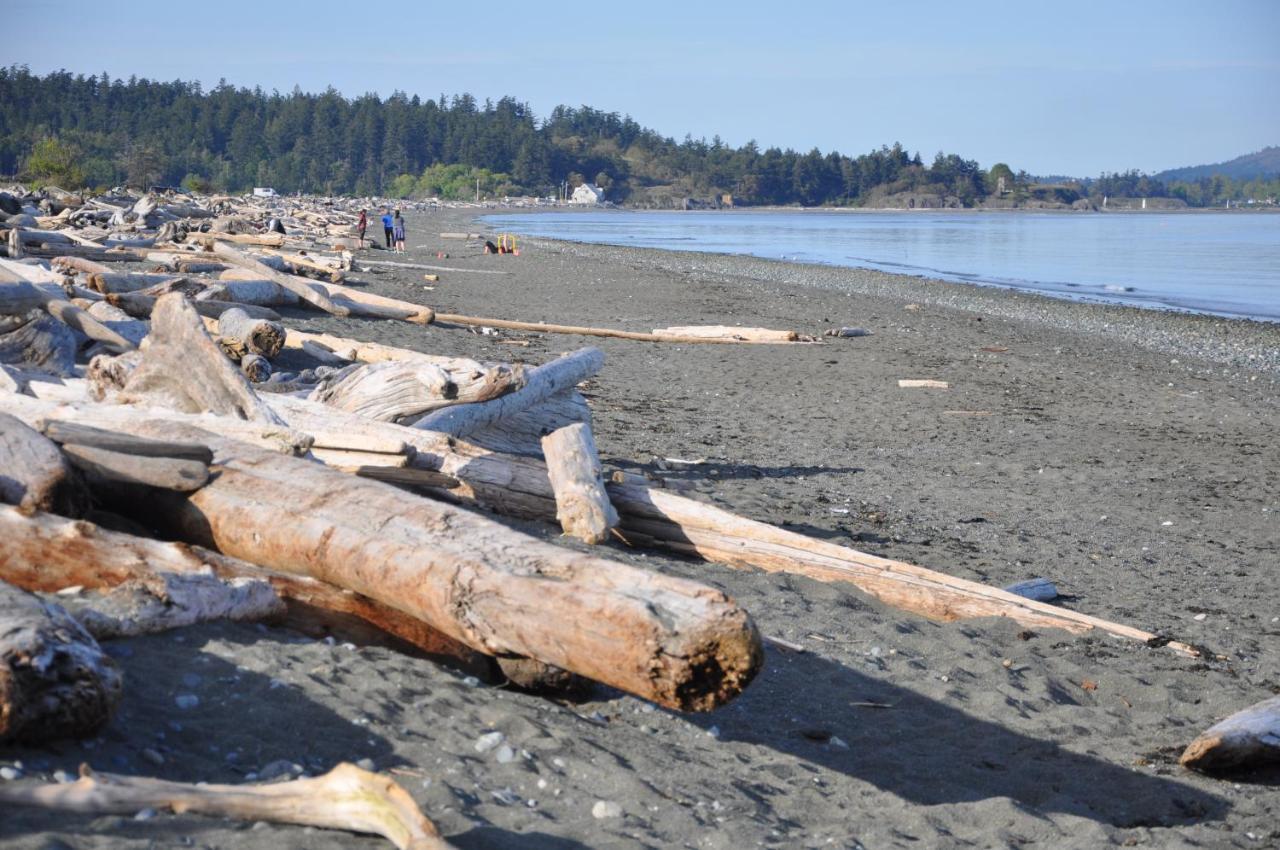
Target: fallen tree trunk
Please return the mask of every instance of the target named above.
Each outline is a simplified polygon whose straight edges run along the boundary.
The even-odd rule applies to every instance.
[[[303,300],[330,314],[345,317],[351,314],[349,308],[336,304],[325,294],[312,287],[308,281],[280,272],[261,262],[252,258],[225,242],[215,242],[212,253],[231,264],[252,270],[262,279],[270,280],[299,296]]]
[[[270,821],[382,835],[401,850],[447,850],[451,847],[403,789],[390,779],[342,762],[326,775],[266,785],[238,786],[203,783],[192,784],[117,774],[96,774],[82,764],[80,779],[73,783],[38,786],[0,787],[0,804],[94,814],[132,814],[147,808],[234,818],[250,821]]]
[[[209,475],[208,467],[199,461],[180,458],[141,456],[71,443],[62,445],[63,453],[73,466],[80,470],[90,482],[111,482],[142,485],[183,492],[195,491],[207,482]]]
[[[1190,744],[1180,758],[1181,765],[1197,771],[1212,772],[1251,768],[1280,762],[1280,696],[1275,696],[1234,714],[1205,731]]]
[[[87,505],[87,498],[70,466],[55,444],[17,418],[7,413],[0,413],[0,501],[28,510],[52,511],[75,515]]]
[[[412,427],[460,436],[494,425],[504,419],[531,408],[556,393],[571,389],[577,384],[597,373],[603,365],[605,355],[598,349],[589,346],[526,372],[524,386],[519,390],[489,401],[474,404],[458,405],[431,413],[416,421]]]
[[[64,610],[0,580],[0,743],[12,742],[39,743],[63,737],[88,735],[108,722],[120,700],[122,686],[121,675],[113,661],[103,653],[92,637]]]
[[[249,352],[260,355],[269,359],[276,356],[283,346],[285,335],[284,328],[278,323],[250,317],[243,309],[237,307],[226,311],[218,319],[218,333],[222,337],[240,341]]]
[[[541,442],[557,507],[556,517],[565,533],[589,544],[597,544],[607,539],[610,531],[618,522],[618,516],[605,492],[597,450],[589,427],[584,424],[575,424],[557,430],[542,438]]]
[[[353,413],[380,421],[398,421],[417,417],[434,410],[461,403],[477,403],[501,396],[520,384],[524,377],[506,366],[483,367],[479,363],[459,360],[454,362],[462,368],[452,369],[424,361],[387,361],[355,367],[335,382],[322,384],[311,394],[310,399]]]
[[[300,297],[271,280],[241,279],[224,279],[213,283],[197,296],[197,300],[219,300],[241,304],[273,307],[278,306],[297,306],[301,301]]]
[[[698,336],[635,332],[601,328],[540,323],[475,317],[458,314],[437,313],[434,320],[438,323],[490,327],[544,333],[580,335],[615,338],[638,341],[692,344],[752,344],[759,343],[770,344],[803,341],[797,334],[795,339],[782,340],[778,339],[756,340],[719,336]]]
[[[504,418],[491,425],[466,434],[468,442],[501,453],[534,457],[541,457],[543,453],[541,438],[557,430],[576,424],[591,425],[591,409],[585,399],[575,388],[555,393],[534,406]]]
[[[275,320],[281,319],[280,313],[268,307],[209,299],[192,301],[192,307],[203,317],[216,319],[229,309],[241,308],[252,318]],[[108,303],[121,309],[133,317],[145,319],[150,317],[159,298],[135,292],[108,295],[106,299]]]
[[[94,273],[88,276],[88,284],[94,290],[103,294],[124,293],[139,291],[155,286],[182,279],[180,275],[136,272],[124,273],[108,273]]]
[[[796,331],[728,326],[674,326],[653,330],[653,334],[662,337],[713,339],[734,342],[775,343],[788,343],[800,341],[799,335]]]
[[[317,292],[322,292],[347,309],[353,315],[400,320],[423,325],[431,324],[435,318],[435,312],[429,307],[361,290],[348,286],[322,281],[308,281],[308,285]]]
[[[17,328],[0,334],[0,363],[61,376],[71,376],[75,371],[76,337],[67,326],[48,315],[41,315]]]
[[[746,613],[722,593],[697,584],[574,553],[519,534],[491,520],[380,484],[208,435],[217,472],[208,485],[183,499],[154,492],[146,509],[149,520],[169,526],[179,536],[281,571],[303,573],[359,592],[407,612],[484,653],[533,658],[679,710],[709,710],[731,699],[752,679],[761,661],[759,637]],[[167,438],[194,439],[189,430],[157,422],[142,429]]]
[[[256,581],[268,583],[287,605],[282,624],[313,635],[333,634],[365,643],[385,643],[388,635],[427,657],[491,681],[497,676],[492,659],[410,616],[367,597],[312,578],[273,571],[197,546],[159,541],[105,529],[88,522],[71,520],[45,513],[27,515],[11,508],[0,507],[0,533],[8,544],[0,549],[0,579],[29,591],[54,592],[73,585],[91,589],[114,588],[127,582],[148,582],[158,573],[189,576],[212,575],[223,581]]]

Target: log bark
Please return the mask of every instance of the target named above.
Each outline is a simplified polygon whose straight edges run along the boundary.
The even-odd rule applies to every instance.
[[[157,494],[145,510],[152,521],[168,525],[179,536],[281,571],[303,573],[362,593],[411,614],[484,653],[529,657],[680,710],[709,710],[731,699],[753,678],[761,662],[759,636],[746,613],[723,594],[711,588],[561,549],[514,532],[492,520],[314,464],[267,453],[210,435],[217,473],[207,486],[183,499]],[[143,429],[167,438],[183,439],[188,430],[155,423]]]
[[[428,414],[413,424],[415,428],[462,436],[481,429],[535,406],[554,394],[573,388],[576,384],[597,373],[604,363],[604,354],[595,348],[587,347],[526,372],[525,386],[517,391],[486,402],[455,406]]]
[[[252,353],[260,355],[269,359],[275,357],[283,347],[285,336],[285,329],[278,323],[250,317],[242,308],[232,308],[221,315],[218,319],[218,332],[221,337],[239,340]]]
[[[401,850],[448,850],[451,846],[440,837],[437,829],[421,812],[411,797],[391,779],[343,762],[323,776],[257,786],[182,783],[120,774],[96,774],[82,764],[80,778],[74,783],[37,786],[0,787],[0,804],[95,814],[132,814],[147,808],[227,817],[250,821],[270,821],[382,835]]]
[[[254,581],[267,582],[286,603],[283,624],[312,635],[332,634],[364,643],[387,643],[387,636],[424,656],[488,680],[494,679],[493,660],[402,612],[357,593],[312,578],[273,571],[197,546],[165,542],[102,528],[94,524],[41,513],[28,516],[15,509],[0,507],[0,531],[9,545],[0,548],[0,580],[31,591],[53,592],[72,586],[97,589],[153,580],[157,573],[191,576],[212,575],[223,581]]]
[[[597,544],[608,539],[610,529],[618,524],[618,517],[604,489],[601,466],[595,444],[589,427],[580,423],[559,429],[542,438],[541,442],[557,507],[556,517],[565,533],[589,544]]]
[[[74,375],[77,341],[72,331],[65,325],[48,315],[42,315],[14,330],[0,334],[0,363],[43,372],[58,376]]]
[[[242,356],[240,364],[241,373],[251,382],[257,384],[265,382],[270,378],[272,371],[270,362],[264,356],[254,353],[249,353]]]
[[[225,242],[216,242],[213,247],[214,254],[228,263],[255,271],[263,279],[270,280],[296,294],[303,300],[330,314],[345,317],[351,314],[349,308],[335,304],[325,293],[316,291],[307,281],[280,272],[252,258]]]
[[[0,501],[28,510],[51,511],[74,515],[80,513],[88,503],[80,482],[55,444],[17,418],[6,413],[0,413]]]
[[[0,742],[39,743],[63,737],[88,735],[107,723],[119,702],[122,688],[121,675],[113,661],[101,651],[96,642],[67,612],[5,582],[0,582]]]
[[[278,418],[261,402],[248,383],[205,332],[203,323],[186,299],[176,293],[161,297],[153,314],[151,341],[138,366],[129,377],[120,394],[121,400],[140,400],[152,397],[160,399],[162,405],[188,413],[211,412],[273,424],[281,424]]]
[[[1246,769],[1280,762],[1280,696],[1275,696],[1234,714],[1205,731],[1190,744],[1180,758],[1181,764],[1193,770],[1211,772]]]

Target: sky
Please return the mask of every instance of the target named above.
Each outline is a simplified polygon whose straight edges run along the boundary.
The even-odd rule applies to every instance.
[[[257,2],[180,3],[133,0],[128,3],[0,0],[7,35],[0,42],[0,64],[127,77],[193,80],[282,91],[336,89],[347,96],[398,91],[427,98],[469,92],[481,101],[511,95],[545,117],[558,103],[618,112],[669,137],[721,137],[723,142],[858,154],[897,141],[929,160],[938,150],[1039,175],[1089,176],[1134,168],[1147,171],[1222,161],[1280,142],[1280,0],[1003,2],[804,2],[579,2],[471,3]]]

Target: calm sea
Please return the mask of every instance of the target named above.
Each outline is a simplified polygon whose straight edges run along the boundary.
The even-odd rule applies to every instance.
[[[792,261],[874,269],[968,283],[1032,290],[1063,297],[1106,301],[1280,321],[1280,215],[1216,213],[1125,213],[867,212],[643,212],[609,211],[501,215],[487,216],[486,221],[500,230],[572,241],[703,252],[741,254]]]

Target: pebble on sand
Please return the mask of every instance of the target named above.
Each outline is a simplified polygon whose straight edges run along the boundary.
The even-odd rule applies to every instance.
[[[486,753],[504,743],[505,739],[505,734],[499,731],[494,731],[480,736],[476,741],[474,745],[475,752]]]
[[[595,819],[604,819],[621,817],[623,812],[620,804],[612,801],[605,801],[601,800],[596,802],[592,808],[592,814]]]
[[[184,710],[193,708],[199,705],[199,697],[193,694],[182,694],[175,697],[175,703],[177,707]]]

